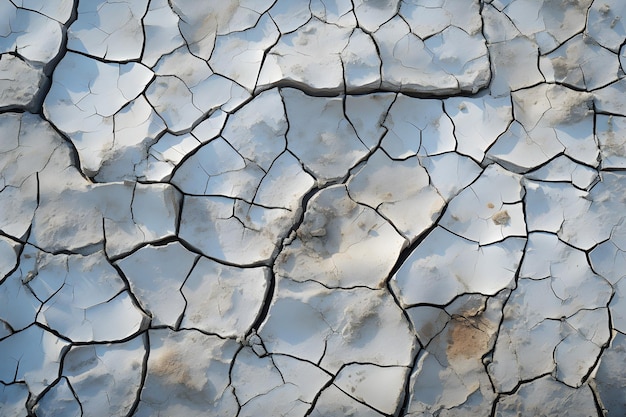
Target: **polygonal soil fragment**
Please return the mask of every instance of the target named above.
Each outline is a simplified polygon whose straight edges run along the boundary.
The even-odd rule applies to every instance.
[[[59,373],[59,365],[63,351],[69,343],[50,332],[36,325],[32,325],[26,329],[15,333],[8,337],[0,340],[0,355],[3,359],[0,363],[0,388],[5,384],[11,384],[15,382],[24,382],[32,395],[38,395],[48,387],[53,384]]]
[[[180,292],[181,287],[189,274],[196,259],[197,255],[187,250],[176,241],[163,246],[147,246],[140,249],[129,256],[120,260],[117,264],[123,272],[130,284],[130,289],[143,308],[151,317],[153,325],[164,325],[176,327],[185,308],[186,304],[185,299]]]
[[[510,288],[514,286],[515,273],[523,252],[525,240],[520,238],[509,238],[496,244],[481,246],[474,242],[462,238],[438,226],[419,244],[392,278],[391,287],[404,306],[408,306],[424,303],[444,305],[451,301],[457,296],[465,292],[493,295],[505,288]]]
[[[145,352],[145,336],[132,339],[127,342],[103,345],[85,345],[72,347],[65,357],[62,373],[67,379],[80,404],[82,413],[92,416],[126,415],[134,405],[137,400],[142,384],[142,377]],[[95,385],[98,389],[94,390]]]
[[[185,328],[194,328],[205,332],[218,334],[222,337],[243,337],[253,324],[262,307],[269,279],[269,270],[263,267],[257,268],[238,268],[220,264],[206,258],[200,258],[187,278],[181,290],[187,304],[181,326]]]
[[[79,2],[78,11],[78,19],[69,27],[67,47],[72,50],[85,53],[92,56],[114,61],[128,61],[140,58],[144,41],[144,36],[141,19],[145,15],[148,4],[147,0],[128,0],[116,2],[101,1]]]
[[[323,390],[317,401],[313,410],[310,414],[311,416],[320,417],[334,415],[359,416],[368,417],[381,417],[384,415],[372,408],[360,402],[343,391],[334,384]]]
[[[137,97],[143,90],[153,77],[152,71],[138,63],[105,63],[74,52],[68,52],[56,67],[51,88],[44,102],[44,114],[52,123],[68,135],[78,150],[83,170],[89,175],[97,173],[107,156],[107,150],[113,145],[113,116],[125,105]]]
[[[587,385],[576,390],[572,388],[553,380],[548,376],[522,385],[515,393],[509,396],[502,397],[498,402],[495,409],[496,415],[506,417],[510,416],[529,415],[546,417],[555,415],[567,410],[569,415],[576,417],[584,417],[597,415],[593,394]]]
[[[534,233],[529,236],[528,253],[521,268],[519,284],[504,309],[504,318],[496,344],[492,362],[488,368],[497,392],[508,392],[514,389],[519,382],[554,372],[557,379],[573,387],[578,387],[584,382],[610,335],[607,304],[613,291],[609,283],[593,272],[586,262],[585,253],[562,243],[552,234]]]
[[[45,79],[43,72],[33,67],[19,58],[8,54],[0,54],[0,109],[15,108],[24,108],[33,111],[39,103],[40,97],[39,93]]]
[[[402,312],[386,289],[374,290],[363,288],[355,288],[350,290],[338,289],[331,290],[313,282],[298,283],[285,278],[278,278],[275,293],[267,316],[258,333],[269,352],[287,354],[319,364],[321,368],[333,373],[337,371],[345,364],[353,362],[365,362],[385,366],[408,366],[411,362],[411,357],[415,341]],[[397,341],[391,345],[387,342],[392,339]]]
[[[583,90],[593,90],[618,80],[620,73],[620,64],[615,53],[608,51],[581,34],[569,40],[549,54],[540,58],[539,65],[541,70],[545,77],[547,82],[556,82]]]
[[[446,202],[435,187],[431,186],[427,171],[422,167],[418,158],[413,157],[403,161],[393,161],[383,152],[378,150],[368,160],[367,164],[350,179],[347,186],[350,197],[357,202],[376,209],[379,213],[387,219],[406,237],[412,240],[433,225]]]
[[[236,356],[231,374],[233,387],[241,409],[238,415],[249,417],[261,415],[268,415],[305,416],[317,394],[328,381],[331,376],[313,364],[290,356],[276,354],[271,356],[259,357],[249,348],[244,348]]]
[[[339,371],[333,382],[335,386],[355,399],[384,414],[390,414],[394,413],[400,400],[402,399],[405,379],[409,369],[405,367],[381,367],[371,364],[348,364]]]
[[[297,281],[314,280],[328,287],[343,287],[366,286],[370,288],[380,288],[400,252],[405,245],[405,241],[388,222],[369,207],[358,204],[351,199],[344,186],[334,186],[325,189],[317,194],[310,200],[302,223],[296,231],[296,238],[283,249],[275,266],[275,270],[278,275]]]
[[[557,85],[542,84],[535,87],[512,93],[514,115],[516,119],[509,128],[495,143],[488,152],[488,157],[499,162],[502,166],[515,172],[523,172],[541,165],[561,153],[565,153],[574,160],[590,166],[597,166],[598,147],[593,136],[594,121],[592,97],[589,93],[577,91]]]
[[[3,133],[3,139],[0,143],[0,196],[4,197],[0,201],[0,230],[7,235],[20,239],[24,239],[33,220],[33,216],[38,205],[38,197],[42,187],[39,181],[48,177],[59,178],[75,170],[69,169],[72,163],[70,150],[58,133],[54,131],[50,125],[37,116],[29,113],[5,113],[0,116],[0,127]]]
[[[43,67],[55,58],[63,46],[63,30],[62,25],[69,20],[72,9],[72,2],[68,0],[44,2],[39,0],[31,1],[4,2],[0,7],[0,13],[3,17],[0,27],[0,53],[19,51],[21,56],[38,67]]]
[[[281,238],[287,233],[297,214],[286,209],[278,208],[272,209],[254,205],[234,198],[218,197],[185,197],[182,211],[179,237],[207,256],[227,262],[241,265],[262,263],[271,258]]]
[[[28,387],[24,384],[14,384],[8,385],[0,384],[0,412],[3,415],[20,415],[26,413],[26,404],[29,393]],[[49,414],[41,413],[37,413],[43,417],[47,417]],[[64,411],[64,409],[59,405],[59,411]],[[80,412],[78,408],[75,411]]]
[[[34,410],[37,416],[46,417],[52,417],[60,415],[75,416],[81,416],[81,405],[75,396],[66,378],[62,377],[46,393],[37,403],[34,408]],[[0,412],[2,409],[0,405]]]
[[[223,340],[216,336],[209,336],[193,330],[174,332],[168,329],[161,329],[148,331],[149,349],[146,379],[140,394],[140,403],[134,415],[144,417],[158,415],[173,415],[202,416],[208,413],[215,416],[231,416],[236,414],[238,407],[233,391],[229,386],[229,374],[230,364],[238,348],[238,344],[232,340]]]
[[[491,299],[476,295],[464,295],[458,298],[446,308],[447,322],[430,341],[424,341],[425,349],[420,353],[410,381],[410,397],[407,410],[408,416],[431,415],[444,415],[448,411],[453,415],[476,415],[489,408],[496,397],[485,371],[482,358],[493,347],[502,313],[502,307],[508,293],[506,291]],[[419,310],[412,316],[417,328],[424,329],[427,324],[428,317],[422,318]],[[409,311],[421,309],[418,307]]]
[[[522,205],[523,190],[520,183],[520,177],[508,172],[497,165],[490,165],[475,182],[459,193],[450,203],[440,222],[441,226],[454,233],[466,239],[485,245],[500,241],[510,236],[526,236],[525,218]]]
[[[598,394],[600,404],[606,415],[619,415],[626,411],[626,401],[623,395],[623,388],[626,383],[626,379],[623,373],[615,371],[622,367],[626,351],[626,335],[616,332],[608,348],[602,356],[599,362],[595,379],[591,384],[595,389]]]
[[[37,316],[37,322],[47,326],[75,342],[108,341],[125,339],[143,330],[147,324],[147,317],[134,303],[117,271],[108,263],[101,251],[88,256],[76,255],[52,255],[34,250],[29,246],[25,252],[21,266],[29,271],[28,285],[34,294],[43,304]]]
[[[349,121],[345,118],[342,99],[338,98],[310,97],[297,90],[284,88],[281,92],[287,111],[287,117],[289,124],[289,130],[287,134],[287,146],[302,163],[306,170],[312,173],[321,184],[343,178],[353,166],[367,154],[368,149],[359,138]],[[311,119],[316,121],[315,125],[310,124]]]
[[[404,95],[399,95],[386,116],[383,125],[390,131],[385,135],[381,146],[392,158],[403,159],[415,155],[423,156],[440,154],[454,150],[456,144],[453,131],[454,127],[448,115],[444,112],[443,103],[439,100],[417,100]]]

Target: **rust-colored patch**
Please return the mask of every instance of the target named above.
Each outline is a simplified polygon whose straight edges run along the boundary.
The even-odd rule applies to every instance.
[[[488,334],[472,323],[473,320],[464,318],[452,319],[449,324],[451,327],[448,332],[448,339],[447,356],[450,361],[457,359],[480,359],[484,353],[488,350],[489,341],[490,339]]]

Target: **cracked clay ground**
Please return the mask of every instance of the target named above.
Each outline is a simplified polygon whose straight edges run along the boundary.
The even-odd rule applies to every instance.
[[[613,0],[0,0],[0,416],[103,416],[315,417],[626,416],[626,62],[626,1]]]

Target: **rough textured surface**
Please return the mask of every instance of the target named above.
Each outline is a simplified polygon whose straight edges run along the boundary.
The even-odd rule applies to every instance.
[[[173,0],[13,0],[0,3],[0,416],[291,416],[461,417],[468,416],[626,416],[626,213],[626,22],[626,6],[619,0]]]

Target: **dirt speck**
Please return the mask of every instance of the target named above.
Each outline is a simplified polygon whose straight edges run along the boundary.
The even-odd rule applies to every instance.
[[[610,10],[610,5],[605,3],[601,6],[598,9],[601,15],[602,14],[604,16],[608,15],[610,13],[611,9]]]
[[[496,213],[492,216],[492,221],[497,225],[504,225],[508,224],[511,218],[507,211],[508,210],[503,210]]]

